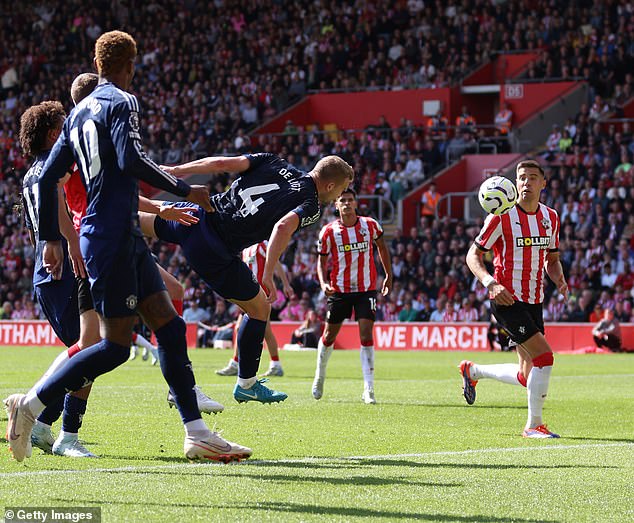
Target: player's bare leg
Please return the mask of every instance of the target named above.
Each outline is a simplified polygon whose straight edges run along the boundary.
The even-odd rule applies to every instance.
[[[270,305],[262,288],[260,286],[258,293],[254,298],[245,301],[237,300],[231,300],[245,312],[238,334],[238,347],[239,369],[238,377],[234,392],[234,398],[239,402],[257,401],[263,403],[270,403],[283,401],[288,397],[285,393],[272,390],[262,385],[263,380],[257,380],[257,374],[262,351],[262,346],[270,313]]]
[[[331,323],[326,323],[325,329],[322,336],[319,340],[315,375],[312,388],[312,394],[314,399],[319,400],[323,395],[323,391],[326,374],[326,367],[334,349],[334,344],[337,336],[341,328],[342,323],[335,324]]]
[[[358,322],[359,326],[359,333],[361,342],[360,355],[362,369],[364,382],[364,391],[362,397],[362,401],[367,404],[376,404],[374,389],[374,363],[375,359],[374,354],[373,329],[374,323],[371,319],[360,318]]]

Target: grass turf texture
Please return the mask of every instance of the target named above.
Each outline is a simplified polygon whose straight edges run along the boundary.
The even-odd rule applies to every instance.
[[[634,357],[630,355],[557,356],[545,413],[550,427],[563,436],[560,440],[527,440],[520,437],[526,415],[526,390],[484,379],[478,384],[476,405],[466,406],[456,365],[466,356],[483,363],[515,362],[515,354],[465,353],[378,352],[376,356],[376,406],[361,404],[362,382],[358,351],[335,352],[330,362],[323,397],[318,403],[310,395],[316,353],[281,353],[286,376],[272,379],[269,385],[289,393],[289,399],[280,405],[236,404],[231,395],[234,379],[216,376],[212,371],[226,364],[229,351],[201,350],[190,352],[198,380],[204,390],[227,407],[224,413],[204,419],[222,429],[226,438],[254,448],[252,459],[237,465],[187,464],[182,455],[183,430],[176,411],[166,406],[166,388],[159,369],[137,359],[96,381],[81,435],[88,448],[102,457],[96,461],[45,456],[37,449],[22,465],[11,460],[6,440],[0,461],[0,509],[5,506],[101,506],[103,522],[158,521],[439,521],[443,522],[634,521],[631,487],[634,483],[634,421],[631,392],[634,388]],[[32,385],[58,352],[53,349],[1,348],[0,393],[3,397]],[[6,415],[2,412],[0,422],[4,433]],[[263,355],[262,373],[269,359]]]

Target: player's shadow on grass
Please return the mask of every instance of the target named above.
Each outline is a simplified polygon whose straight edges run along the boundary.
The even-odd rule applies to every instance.
[[[180,456],[135,456],[115,455],[103,454],[99,456],[106,459],[109,459],[123,461],[156,461],[172,463],[172,462],[181,463],[185,463],[184,457]]]
[[[407,407],[441,408],[458,408],[463,409],[467,408],[472,409],[511,409],[526,410],[526,405],[472,405],[468,406],[463,402],[451,404],[430,403],[420,402],[409,402],[387,401],[378,400],[377,402],[380,406],[389,405],[393,405]],[[361,405],[361,401],[341,400],[335,400],[330,401],[336,403],[350,404],[357,405]]]
[[[488,515],[481,515],[469,516],[450,514],[433,514],[380,510],[375,510],[368,508],[346,507],[335,507],[282,502],[258,502],[221,506],[217,508],[269,511],[276,511],[284,513],[307,514],[316,514],[328,516],[348,518],[356,517],[377,518],[387,518],[392,519],[446,522],[475,523],[483,522],[500,523],[506,523],[509,518],[500,518]],[[558,523],[557,520],[538,520],[513,518],[513,521],[521,523]]]
[[[574,469],[578,468],[595,469],[606,469],[619,468],[614,466],[594,465],[542,465],[494,464],[466,463],[419,462],[408,460],[386,459],[348,458],[346,458],[365,466],[392,466],[416,468],[441,468],[474,469],[508,470],[531,469]]]
[[[630,438],[616,438],[608,437],[602,438],[596,437],[592,437],[570,436],[566,435],[561,437],[563,438],[561,439],[570,440],[593,441],[608,441],[617,442],[630,443],[634,443],[634,439]]]
[[[323,483],[333,485],[376,486],[382,486],[399,485],[417,487],[464,487],[463,483],[443,483],[411,481],[394,478],[386,478],[362,476],[353,476],[344,478],[338,477],[318,477],[297,475],[281,474],[244,474],[240,472],[236,474],[225,474],[214,470],[214,477],[222,476],[234,478],[248,478],[260,481],[267,481],[317,483]]]

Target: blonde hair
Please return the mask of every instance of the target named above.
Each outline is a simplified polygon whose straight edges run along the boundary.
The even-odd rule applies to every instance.
[[[348,179],[350,183],[354,180],[354,169],[344,160],[340,156],[331,155],[323,158],[318,161],[313,170],[325,183],[331,182],[338,183],[346,179]]]
[[[121,71],[129,62],[134,60],[137,54],[137,49],[135,40],[131,35],[125,32],[116,30],[104,33],[97,40],[95,46],[95,59],[99,76],[106,77],[111,74]]]
[[[75,78],[71,86],[71,97],[74,103],[77,104],[90,94],[95,88],[98,82],[98,75],[91,73],[82,73]]]

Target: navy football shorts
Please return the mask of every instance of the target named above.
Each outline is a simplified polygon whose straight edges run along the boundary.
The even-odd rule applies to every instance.
[[[137,305],[146,298],[158,292],[166,290],[157,267],[143,238],[136,236],[128,235],[123,238],[118,248],[112,248],[111,243],[104,243],[81,236],[81,246],[90,279],[92,296],[96,312],[105,318],[116,318],[136,315]]]
[[[164,241],[180,245],[189,265],[211,288],[224,298],[242,301],[252,300],[259,292],[260,287],[254,275],[245,263],[236,255],[231,253],[211,224],[206,221],[204,210],[199,207],[197,214],[200,221],[196,224],[190,226],[186,226],[176,222],[164,220],[157,216],[154,222],[154,227],[157,237]],[[186,202],[178,202],[178,206],[192,206],[193,204]]]
[[[544,325],[542,304],[532,304],[516,301],[513,305],[509,306],[498,305],[493,301],[491,301],[491,311],[500,324],[510,335],[511,340],[516,344],[520,345],[539,332],[545,334]]]
[[[367,291],[365,292],[335,293],[328,297],[327,302],[328,309],[326,319],[327,323],[334,324],[338,324],[351,317],[353,309],[355,316],[355,320],[364,319],[375,321],[376,315],[376,291]]]
[[[80,326],[78,304],[78,287],[74,276],[72,272],[61,279],[39,284],[34,287],[36,299],[58,338],[68,347],[77,342],[80,334]]]

